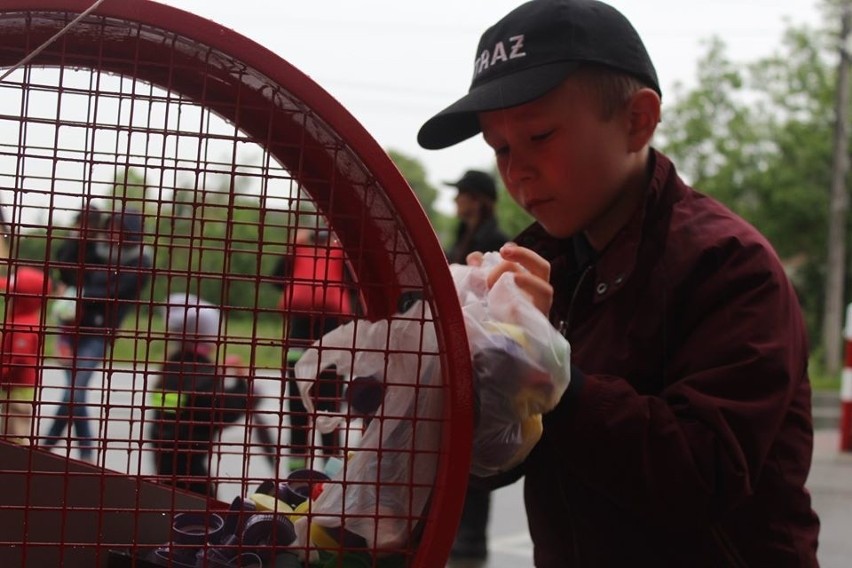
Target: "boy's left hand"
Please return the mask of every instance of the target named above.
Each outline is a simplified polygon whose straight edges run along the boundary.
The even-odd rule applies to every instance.
[[[549,282],[550,272],[550,263],[532,250],[510,242],[504,245],[499,252],[503,260],[489,274],[487,278],[487,284],[490,289],[503,273],[510,272],[515,273],[515,282],[521,290],[528,294],[535,307],[541,311],[544,315],[548,316],[553,300],[553,288]],[[479,267],[482,263],[483,255],[480,251],[469,254],[466,260],[468,265]]]

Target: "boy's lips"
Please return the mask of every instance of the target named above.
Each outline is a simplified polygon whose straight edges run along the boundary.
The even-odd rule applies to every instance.
[[[532,199],[526,202],[524,208],[529,211],[549,203],[553,200],[549,198],[538,198],[536,199]]]

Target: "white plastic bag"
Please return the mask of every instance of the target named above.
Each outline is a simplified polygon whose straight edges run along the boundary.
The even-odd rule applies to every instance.
[[[441,374],[434,326],[429,308],[422,302],[416,302],[409,310],[386,321],[354,321],[331,331],[304,353],[293,370],[304,405],[310,414],[314,414],[314,405],[308,392],[320,370],[335,364],[337,373],[349,380],[357,376],[381,377],[385,384],[384,400],[364,433],[358,449],[351,453],[344,466],[334,477],[311,507],[311,522],[330,528],[341,526],[365,539],[370,548],[391,549],[406,545],[413,527],[412,519],[421,517],[430,496],[436,473],[441,434],[442,397]],[[317,418],[317,425],[326,430],[340,424],[341,416],[328,413]],[[296,521],[297,534],[303,540],[307,538],[307,517]]]
[[[485,253],[482,266],[451,265],[451,270],[462,308],[473,360],[475,388],[479,410],[474,433],[471,473],[480,476],[492,475],[511,468],[524,460],[541,436],[541,415],[553,409],[562,397],[570,381],[570,347],[566,339],[551,325],[546,316],[535,307],[529,297],[516,285],[513,273],[504,273],[489,291],[486,282],[487,275],[502,260],[498,253]]]
[[[333,365],[347,381],[355,377],[381,377],[385,383],[384,399],[359,444],[311,507],[310,521],[331,529],[340,526],[364,538],[370,548],[389,549],[406,545],[413,527],[412,518],[420,518],[429,499],[436,472],[441,433],[442,400],[441,375],[435,331],[429,306],[416,301],[408,311],[383,322],[354,321],[331,331],[307,349],[293,369],[303,402],[320,432],[331,432],[348,419],[341,413],[316,412],[309,392],[321,370]],[[516,285],[512,274],[504,274],[489,291],[485,277],[500,259],[496,253],[488,253],[481,267],[450,266],[463,312],[474,368],[474,384],[479,402],[471,472],[484,477],[507,469],[524,459],[541,435],[541,415],[555,407],[570,382],[570,349],[568,343]],[[299,547],[307,546],[310,533],[307,517],[295,521]]]

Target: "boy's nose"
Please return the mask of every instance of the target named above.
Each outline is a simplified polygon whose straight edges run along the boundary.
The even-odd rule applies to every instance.
[[[513,150],[506,161],[503,173],[507,184],[517,184],[527,180],[532,176],[532,168],[529,159],[529,153],[521,150]]]

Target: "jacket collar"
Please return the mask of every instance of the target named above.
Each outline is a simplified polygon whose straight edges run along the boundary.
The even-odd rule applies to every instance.
[[[651,215],[673,173],[673,166],[670,160],[661,153],[652,149],[649,156],[653,169],[643,206],[638,208],[624,226],[603,251],[594,252],[591,259],[595,265],[594,301],[599,302],[611,296],[625,284],[633,272],[636,264],[646,219]],[[517,242],[522,246],[534,246],[543,257],[551,261],[561,256],[568,256],[574,269],[581,269],[585,263],[582,257],[588,249],[588,242],[584,234],[577,234],[567,239],[557,239],[549,236],[538,223],[534,223],[519,235]]]

